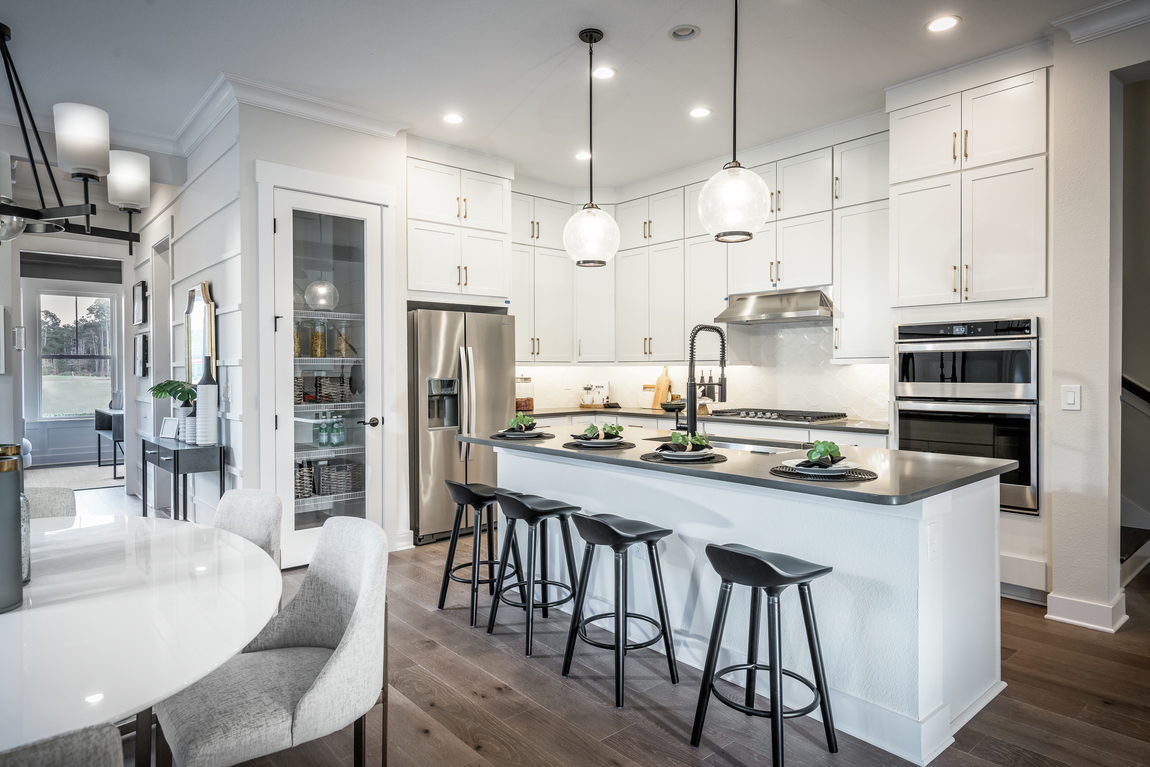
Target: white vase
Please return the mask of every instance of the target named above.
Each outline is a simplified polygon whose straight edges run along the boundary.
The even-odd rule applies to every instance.
[[[185,443],[193,445],[197,444],[197,416],[188,416],[185,421],[186,429],[185,433],[181,435],[181,438]]]
[[[213,445],[217,443],[219,434],[218,421],[218,386],[200,384],[197,389],[197,430],[196,445]]]
[[[192,405],[185,405],[176,408],[178,420],[178,439],[187,442],[187,418],[193,411]]]

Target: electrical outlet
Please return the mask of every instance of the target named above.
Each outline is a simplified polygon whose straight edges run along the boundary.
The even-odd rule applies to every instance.
[[[941,522],[935,521],[928,524],[927,529],[927,549],[928,561],[933,561],[939,558],[941,551]]]
[[[571,385],[569,380],[565,380],[564,385],[564,390],[569,390],[571,389]]]
[[[635,558],[638,560],[647,560],[648,556],[647,547],[645,544],[633,546],[635,553]]]

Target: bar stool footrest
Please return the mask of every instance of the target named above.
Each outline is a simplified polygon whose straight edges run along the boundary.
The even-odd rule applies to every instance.
[[[512,590],[517,590],[521,587],[526,588],[541,584],[563,589],[568,593],[563,598],[545,602],[541,601],[534,601],[533,608],[537,609],[545,607],[550,608],[560,606],[574,600],[574,592],[570,585],[554,580],[537,579],[532,583],[522,581],[506,584],[504,588],[497,596],[503,603],[516,608],[526,610],[526,603],[511,599],[505,593]]]
[[[467,562],[451,568],[449,577],[453,581],[470,585],[472,581],[470,577],[465,578],[454,575],[457,570],[473,567],[473,563]],[[480,560],[479,565],[497,567],[500,561],[494,560]],[[477,584],[491,584],[496,582],[498,578],[481,578],[477,580]],[[518,574],[513,565],[508,565],[508,572],[515,572],[516,576]]]
[[[578,634],[579,638],[586,643],[595,647],[612,650],[616,649],[616,643],[605,643],[589,638],[586,632],[587,625],[597,620],[608,618],[614,619],[616,613],[608,612],[590,616],[579,623]],[[656,627],[657,631],[656,635],[652,638],[643,642],[629,643],[625,644],[625,650],[629,651],[646,648],[662,640],[663,634],[659,622],[652,617],[636,613],[628,612],[626,618],[644,621]]]
[[[739,664],[722,668],[716,672],[710,687],[713,695],[726,705],[745,714],[762,717],[771,717],[771,710],[754,708],[736,702],[719,692],[715,684],[720,678],[736,671],[770,671],[770,666],[762,664]],[[783,719],[794,718],[804,716],[815,710],[819,705],[821,697],[816,685],[806,678],[787,669],[783,669],[782,674],[796,680],[810,689],[814,696],[813,702],[801,708],[783,712]]]

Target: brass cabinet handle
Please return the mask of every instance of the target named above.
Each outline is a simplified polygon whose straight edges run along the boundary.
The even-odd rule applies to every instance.
[[[653,354],[653,337],[648,337],[648,354]]]
[[[647,225],[649,238],[653,238],[653,230],[652,221],[648,220]]]
[[[577,353],[580,357],[581,355],[581,339],[578,339],[578,348]]]
[[[839,348],[839,343],[838,339],[839,335],[839,328],[835,326],[834,331],[834,348],[837,349]]]
[[[781,283],[782,279],[781,278],[781,260],[776,260],[776,271],[777,281]]]
[[[467,217],[467,199],[463,197],[463,218],[466,219]]]
[[[776,203],[776,209],[779,213],[782,210],[781,205],[781,188],[775,193],[777,194]]]
[[[839,190],[838,192],[839,184],[839,177],[834,177],[833,194],[835,200],[839,199]]]
[[[460,208],[460,197],[457,197],[457,218],[460,217],[461,213]]]
[[[536,340],[537,344],[537,354],[541,354],[541,338],[537,338]]]
[[[770,195],[770,212],[773,213],[775,212],[775,192],[771,190]]]
[[[463,285],[466,286],[468,285],[468,267],[464,265],[463,270],[464,276],[464,280]]]
[[[964,149],[963,153],[965,158],[969,159],[967,144],[968,146],[968,135],[969,131],[964,129]]]
[[[957,160],[956,144],[957,134],[956,132],[952,134],[952,160]]]
[[[770,280],[773,284],[776,281],[774,276],[775,262],[771,261],[769,264],[769,270]]]
[[[967,293],[969,292],[969,264],[964,264],[964,276],[963,280],[964,286],[964,292]]]
[[[952,292],[957,292],[956,279],[957,271],[957,267],[955,264],[952,268]]]
[[[643,237],[644,239],[648,238],[648,222],[644,221],[643,224]]]
[[[457,286],[462,284],[461,267],[457,265]]]

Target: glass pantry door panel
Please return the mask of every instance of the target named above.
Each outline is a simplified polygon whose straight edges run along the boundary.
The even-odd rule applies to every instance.
[[[382,413],[381,360],[381,210],[376,206],[276,189],[276,315],[280,317],[277,338],[277,489],[285,505],[283,556],[285,568],[308,561],[320,528],[332,516],[351,516],[382,521],[382,428],[369,422]]]

